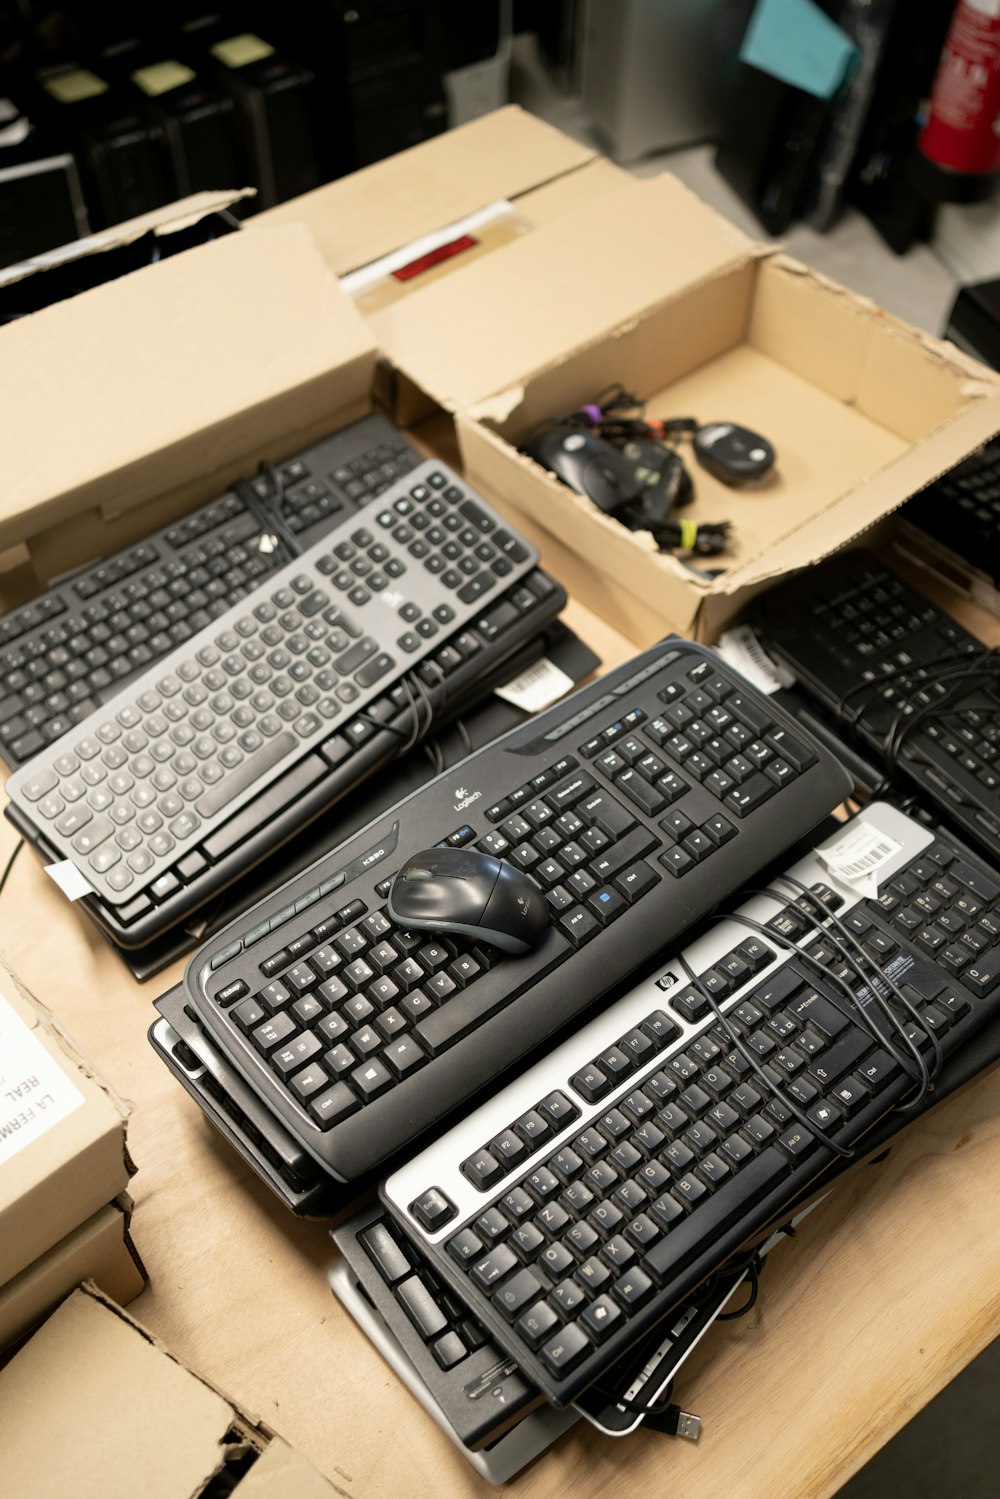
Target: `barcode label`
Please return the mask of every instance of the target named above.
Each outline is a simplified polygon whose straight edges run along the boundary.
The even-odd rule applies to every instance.
[[[856,819],[847,833],[828,846],[817,850],[818,857],[828,871],[844,881],[857,887],[863,895],[874,898],[878,893],[880,875],[885,871],[885,867],[901,850],[902,844],[882,830],[861,819]]]
[[[750,626],[740,625],[728,629],[716,643],[715,648],[718,654],[758,690],[769,695],[781,688],[788,688],[794,685],[796,677],[784,664],[773,659]]]

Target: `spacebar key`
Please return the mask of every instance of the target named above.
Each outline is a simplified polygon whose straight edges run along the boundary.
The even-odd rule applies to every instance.
[[[702,1252],[712,1246],[721,1234],[748,1215],[750,1208],[780,1184],[789,1175],[790,1164],[776,1147],[771,1146],[747,1164],[730,1180],[722,1184],[708,1200],[701,1203],[685,1218],[672,1225],[667,1233],[642,1259],[641,1266],[661,1288],[667,1285]]]
[[[237,845],[243,844],[319,780],[331,775],[329,767],[319,754],[312,753],[296,763],[202,841],[200,846],[208,858],[215,862]]]
[[[572,950],[569,941],[551,930],[547,936],[544,951],[545,962],[516,984],[512,984],[506,966],[502,963],[464,990],[457,993],[414,1026],[414,1031],[433,1056],[452,1045],[510,1002],[523,990],[525,982],[536,983],[557,963]]]
[[[282,759],[301,743],[291,731],[286,730],[267,742],[260,750],[246,758],[232,773],[206,792],[195,805],[200,816],[205,818],[211,817],[257,781]]]

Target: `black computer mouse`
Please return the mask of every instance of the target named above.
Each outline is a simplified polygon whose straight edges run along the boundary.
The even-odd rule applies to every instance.
[[[734,486],[750,485],[762,482],[770,473],[776,461],[775,449],[771,443],[759,433],[730,422],[712,422],[699,426],[692,435],[692,447],[698,462],[710,473],[722,482]]]
[[[640,495],[644,486],[635,474],[635,466],[622,457],[621,453],[595,433],[577,427],[558,425],[550,428],[528,442],[522,450],[552,472],[570,488],[590,499],[603,513],[612,514],[622,506]]]
[[[629,438],[620,450],[621,456],[631,465],[635,477],[644,488],[639,502],[647,504],[651,513],[662,519],[668,517],[673,510],[688,505],[694,496],[694,487],[690,476],[679,454],[671,447],[655,438]]]
[[[396,873],[387,898],[388,916],[405,928],[450,933],[482,940],[511,955],[523,954],[539,943],[550,922],[549,909],[542,889],[532,877],[507,861],[470,849],[441,847],[417,853],[408,858]]]

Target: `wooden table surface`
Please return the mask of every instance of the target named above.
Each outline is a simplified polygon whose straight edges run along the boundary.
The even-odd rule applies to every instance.
[[[573,1494],[575,1499],[641,1494],[696,1499],[715,1494],[813,1499],[832,1493],[1000,1331],[1000,1220],[991,1185],[1000,1179],[1000,1073],[981,1078],[906,1132],[883,1165],[856,1167],[772,1258],[763,1276],[759,1304],[744,1320],[712,1328],[685,1367],[675,1396],[705,1423],[697,1446],[642,1430],[627,1441],[607,1440],[581,1422],[510,1486],[525,1499]],[[181,962],[144,986],[138,985],[88,922],[68,905],[27,848],[19,856],[0,902],[0,945],[16,971],[132,1106],[128,1145],[135,1160],[133,1236],[151,1280],[130,1310],[176,1353],[266,1421],[326,1472],[340,1494],[366,1499],[436,1499],[492,1492],[407,1393],[330,1293],[325,1276],[334,1256],[326,1225],[289,1216],[214,1131],[155,1055],[146,1039],[154,998],[182,975]],[[630,643],[578,604],[570,605],[566,619],[610,667],[633,652]],[[551,538],[544,538],[545,562],[572,587],[574,565]],[[969,613],[968,620],[1000,641],[1000,621]],[[15,834],[0,823],[0,868],[14,847]]]

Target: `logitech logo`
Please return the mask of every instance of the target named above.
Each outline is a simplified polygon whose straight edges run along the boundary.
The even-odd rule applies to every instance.
[[[482,792],[478,790],[471,792],[465,786],[460,786],[455,789],[456,801],[454,807],[454,811],[461,811],[471,805],[482,797]]]

